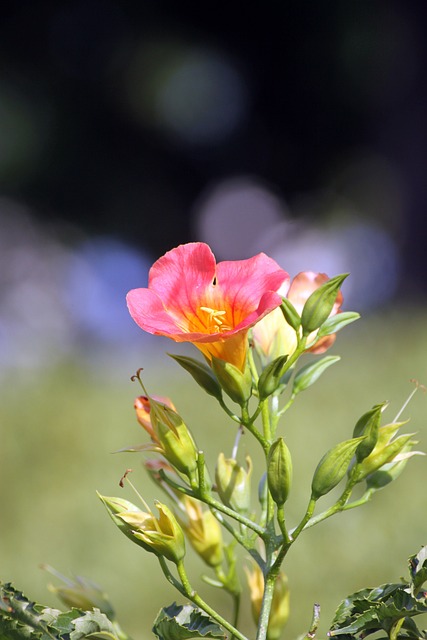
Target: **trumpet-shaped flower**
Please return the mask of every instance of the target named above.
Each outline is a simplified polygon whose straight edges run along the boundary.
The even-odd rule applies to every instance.
[[[148,551],[177,563],[181,561],[185,554],[185,542],[183,532],[171,510],[164,504],[156,502],[160,517],[156,518],[152,511],[144,512],[128,501],[119,498],[99,496],[116,525],[125,535]]]
[[[215,258],[209,246],[203,243],[187,243],[169,251],[150,268],[148,288],[134,289],[127,294],[127,303],[131,316],[140,327],[151,334],[166,336],[178,342],[192,342],[210,361],[213,356],[232,363],[241,370],[245,368],[247,345],[247,333],[250,327],[281,304],[281,299],[276,290],[290,277],[274,260],[261,253],[251,259],[236,261],[226,261],[216,264]]]
[[[282,355],[292,355],[297,347],[297,336],[295,330],[287,323],[281,310],[277,308],[270,313],[253,327],[253,339],[256,348],[264,362],[269,362]],[[309,296],[329,279],[325,273],[300,272],[292,281],[289,287],[287,282],[279,288],[278,293],[290,301],[300,315]],[[312,346],[307,350],[313,353],[320,354],[327,350],[335,341],[335,333],[316,340],[317,331],[308,336],[307,344]],[[339,312],[343,299],[340,291],[330,315],[334,315]]]

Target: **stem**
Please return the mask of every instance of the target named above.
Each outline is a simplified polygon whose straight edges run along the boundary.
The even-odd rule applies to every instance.
[[[314,604],[313,607],[313,613],[311,625],[309,630],[303,640],[310,640],[314,638],[316,634],[318,628],[320,616],[320,605],[318,604]]]
[[[367,503],[371,498],[375,490],[369,489],[361,498],[357,500],[350,503],[340,504],[340,501],[325,511],[310,519],[306,525],[305,529],[311,528],[313,526],[339,512],[352,509]]]
[[[270,615],[274,591],[274,587],[277,576],[277,571],[270,571],[265,578],[265,584],[262,605],[258,625],[256,640],[265,640],[267,636],[268,626]]]
[[[280,505],[277,509],[277,518],[279,526],[283,536],[283,538],[286,544],[290,544],[292,541],[287,530],[285,522],[284,510],[284,506]]]
[[[308,505],[307,510],[303,518],[297,528],[290,532],[291,537],[291,541],[294,542],[311,518],[313,514],[316,503],[316,500],[311,497]]]
[[[177,565],[177,570],[182,584],[182,588],[187,598],[204,611],[214,620],[232,634],[236,638],[239,640],[249,640],[232,625],[206,603],[192,588],[184,567],[182,559]]]

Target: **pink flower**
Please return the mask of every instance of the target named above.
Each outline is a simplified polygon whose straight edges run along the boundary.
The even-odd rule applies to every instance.
[[[148,288],[134,289],[127,294],[127,303],[131,316],[140,327],[149,333],[166,336],[178,342],[192,342],[210,361],[213,356],[234,364],[242,371],[245,367],[248,329],[282,303],[277,290],[290,277],[275,261],[262,253],[250,259],[237,261],[227,261],[216,264],[215,258],[209,246],[203,243],[189,243],[178,247],[168,252],[150,268]]]
[[[282,355],[291,355],[295,351],[297,344],[297,337],[293,328],[286,322],[280,309],[275,309],[253,328],[253,337],[255,346],[265,364]],[[287,282],[278,291],[283,297],[287,297],[300,315],[304,305],[309,296],[329,279],[325,273],[300,272],[293,280],[288,289]],[[335,334],[323,337],[316,341],[317,332],[313,332],[308,338],[307,344],[312,346],[306,350],[319,354],[327,350],[335,341]],[[343,298],[340,291],[336,299],[331,315],[339,313]]]

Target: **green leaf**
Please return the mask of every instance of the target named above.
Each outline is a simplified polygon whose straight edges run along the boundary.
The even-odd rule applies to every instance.
[[[330,335],[339,331],[347,325],[359,319],[360,318],[360,314],[356,312],[352,312],[342,312],[330,317],[323,323],[319,329],[317,337],[319,338]]]
[[[168,607],[162,609],[159,613],[155,621],[152,629],[155,635],[161,640],[186,640],[192,638],[225,638],[226,636],[223,629],[205,613],[192,605],[187,605],[181,606],[174,603]]]
[[[317,381],[318,379],[328,367],[340,360],[340,356],[327,356],[321,359],[303,366],[296,374],[294,380],[292,393],[296,394],[306,389]]]
[[[219,400],[222,398],[222,392],[221,387],[209,366],[197,360],[190,357],[170,354],[167,354],[172,358],[182,367],[187,371],[188,371],[195,381],[209,394]]]

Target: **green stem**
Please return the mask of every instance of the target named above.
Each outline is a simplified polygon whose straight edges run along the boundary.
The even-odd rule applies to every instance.
[[[277,518],[279,526],[283,536],[283,538],[286,544],[290,544],[292,541],[287,530],[285,522],[284,507],[284,505],[281,505],[277,507]]]
[[[330,517],[336,513],[352,509],[367,503],[371,498],[374,492],[371,488],[359,499],[354,501],[350,503],[341,504],[339,501],[331,507],[325,511],[310,519],[304,528],[307,529]]]
[[[192,588],[184,567],[183,561],[180,561],[177,565],[177,569],[182,585],[182,587],[187,598],[204,611],[214,620],[232,634],[236,638],[239,640],[248,640],[239,630],[226,620],[206,603]]]
[[[316,504],[316,500],[311,497],[305,514],[299,525],[294,530],[290,532],[291,538],[292,544],[300,534],[307,524],[311,518],[313,514]]]
[[[270,571],[265,578],[264,592],[261,610],[259,618],[256,640],[266,640],[271,609],[274,591],[275,582],[277,577],[277,571]]]

